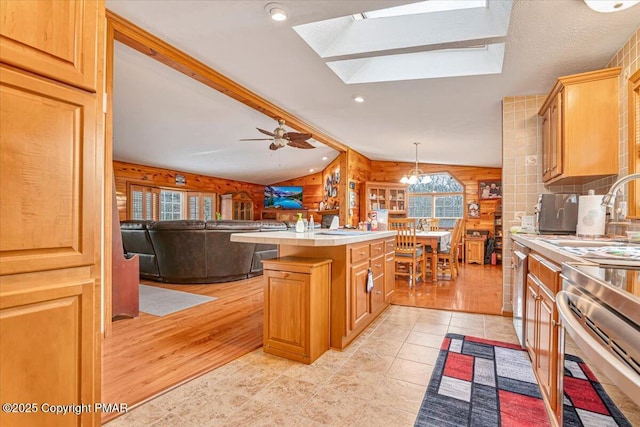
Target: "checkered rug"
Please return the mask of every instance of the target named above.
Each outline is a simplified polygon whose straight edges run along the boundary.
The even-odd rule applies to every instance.
[[[435,426],[464,426],[483,427],[506,426],[550,426],[542,397],[527,352],[517,345],[456,334],[447,334],[445,338],[415,424],[418,427]],[[632,426],[611,400],[593,374],[580,358],[566,354],[565,368],[564,426],[579,427]]]

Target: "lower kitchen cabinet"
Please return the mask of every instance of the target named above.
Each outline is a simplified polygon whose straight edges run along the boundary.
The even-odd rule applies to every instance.
[[[560,328],[555,300],[555,295],[560,285],[560,266],[535,253],[531,253],[529,260],[529,272],[527,279],[525,343],[531,357],[534,372],[540,386],[545,402],[556,417],[556,421],[560,421],[562,409],[562,394],[560,389],[562,382],[559,376],[564,374],[558,370],[560,350],[558,346]]]
[[[264,301],[263,347],[265,352],[309,364],[313,362],[330,347],[330,304],[331,260],[310,258],[284,257],[263,261],[265,290]]]
[[[309,257],[319,257],[332,260],[331,291],[330,295],[331,319],[330,328],[331,332],[330,347],[338,349],[346,348],[390,304],[395,289],[394,264],[395,237],[382,237],[377,239],[337,246],[312,246],[314,247],[280,245],[279,250],[281,256]],[[367,290],[368,272],[372,271],[373,287]],[[265,260],[265,271],[268,262]]]

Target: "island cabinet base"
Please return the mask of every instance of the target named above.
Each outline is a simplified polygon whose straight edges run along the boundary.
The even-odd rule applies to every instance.
[[[395,237],[386,237],[363,242],[334,246],[305,246],[279,245],[279,255],[283,257],[288,256],[329,259],[333,261],[331,266],[330,321],[330,348],[343,350],[390,304],[394,289],[394,264],[391,260],[395,247]]]
[[[320,356],[329,349],[330,297],[331,259],[283,257],[275,259],[263,261],[265,290],[264,297],[264,323],[263,346],[264,352],[308,364],[312,363]]]

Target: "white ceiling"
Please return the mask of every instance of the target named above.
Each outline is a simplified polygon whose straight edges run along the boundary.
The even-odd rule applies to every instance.
[[[107,8],[206,64],[259,95],[371,159],[412,162],[415,158],[414,140],[421,142],[419,158],[424,163],[501,167],[501,101],[504,96],[546,94],[558,76],[603,68],[635,31],[640,23],[640,5],[617,13],[604,14],[591,11],[582,0],[518,0],[514,2],[506,45],[502,74],[345,85],[322,60],[298,35],[291,26],[408,3],[404,1],[279,1],[290,15],[286,22],[272,22],[263,8],[269,1],[107,0]],[[269,141],[238,142],[242,138],[261,138],[256,128],[274,130],[275,121],[120,44],[115,47],[114,113],[114,159],[263,184],[268,184],[308,174],[309,168],[321,168],[338,153],[316,142],[316,150],[302,150],[288,147],[275,151],[268,150]],[[367,102],[357,105],[351,98],[356,94],[363,95]]]

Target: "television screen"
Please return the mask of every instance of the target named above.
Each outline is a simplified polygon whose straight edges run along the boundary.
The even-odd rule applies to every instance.
[[[267,209],[271,208],[294,209],[303,209],[302,199],[303,201],[303,188],[300,186],[266,186],[264,194],[264,207]]]

